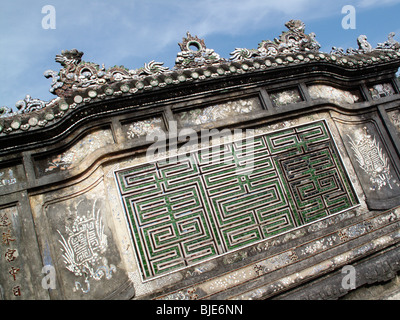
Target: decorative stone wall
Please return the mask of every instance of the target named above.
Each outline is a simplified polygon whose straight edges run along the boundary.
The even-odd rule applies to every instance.
[[[330,299],[343,297],[352,290],[342,287],[342,267],[350,265],[355,267],[357,287],[393,278],[398,270],[398,248],[400,241],[400,110],[399,83],[395,76],[400,64],[398,47],[390,43],[379,44],[374,50],[361,35],[358,50],[335,49],[330,53],[321,53],[314,33],[306,34],[302,21],[293,20],[285,24],[289,30],[273,41],[263,40],[257,49],[235,49],[230,59],[222,58],[201,39],[188,33],[181,43],[174,71],[153,61],[136,70],[119,67],[106,69],[95,64],[81,61],[83,53],[76,50],[63,51],[55,60],[63,66],[59,72],[47,71],[46,76],[53,79],[51,89],[58,97],[47,104],[28,97],[18,103],[18,112],[4,109],[0,120],[0,294],[1,299],[277,299]],[[380,270],[377,265],[386,260],[389,268]]]

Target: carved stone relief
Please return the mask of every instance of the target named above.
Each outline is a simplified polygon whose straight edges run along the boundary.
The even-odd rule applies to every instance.
[[[115,235],[113,220],[110,215],[106,197],[104,182],[101,177],[94,177],[89,180],[56,192],[32,197],[31,200],[38,222],[49,227],[40,231],[41,243],[44,257],[54,265],[61,290],[53,290],[54,298],[73,299],[105,299],[120,294],[130,285],[120,253]]]
[[[130,140],[136,139],[147,135],[152,133],[157,134],[157,132],[163,132],[165,129],[164,123],[162,117],[155,117],[136,121],[124,125],[124,129],[126,132],[126,138]]]
[[[73,273],[78,277],[84,277],[84,284],[79,281],[75,281],[75,286],[72,290],[82,290],[82,292],[87,293],[90,291],[90,280],[100,281],[103,277],[108,280],[112,278],[113,272],[116,272],[116,266],[113,264],[109,264],[104,255],[107,250],[108,246],[107,236],[104,232],[104,224],[101,215],[101,203],[96,198],[92,205],[92,211],[87,211],[87,214],[82,214],[83,209],[79,206],[84,204],[83,200],[77,204],[76,211],[77,215],[71,226],[65,226],[65,232],[58,230],[61,240],[58,240],[62,246],[61,250],[66,269]],[[66,233],[65,237],[63,233]]]
[[[0,193],[2,193],[6,192],[10,190],[10,188],[14,188],[18,186],[22,182],[26,181],[26,176],[24,168],[22,164],[17,164],[13,165],[7,166],[0,168]]]
[[[381,84],[377,84],[372,86],[368,88],[370,94],[373,100],[375,100],[379,99],[383,97],[390,96],[396,93],[391,83],[383,83]]]
[[[67,149],[62,151],[59,153],[48,156],[37,161],[37,170],[40,175],[46,175],[58,172],[67,171],[79,166],[87,157],[97,150],[101,148],[114,143],[113,135],[110,129],[100,129],[89,133],[80,139]]]
[[[293,88],[295,89],[292,89],[280,91],[270,93],[270,97],[273,104],[276,107],[284,106],[289,104],[301,102],[303,100],[299,91],[297,88]]]
[[[226,120],[233,116],[236,116],[242,114],[247,114],[261,109],[262,108],[258,98],[251,98],[245,99],[235,100],[209,106],[203,108],[199,108],[188,111],[181,112],[177,114],[178,120],[183,127],[203,124],[215,121]]]
[[[391,189],[393,189],[392,182],[398,186],[399,186],[398,182],[393,177],[389,163],[389,159],[377,140],[375,136],[371,136],[368,131],[367,127],[362,127],[363,131],[357,130],[354,136],[354,141],[350,134],[347,134],[352,151],[359,167],[369,176],[371,184],[370,189],[371,191],[380,190],[386,186]]]
[[[343,90],[327,85],[311,85],[307,88],[312,99],[316,99],[321,98],[330,100],[338,104],[347,103],[351,104],[362,101],[360,93],[357,91],[349,91]]]
[[[392,123],[396,130],[397,134],[397,135],[400,139],[400,110],[398,109],[396,110],[394,110],[387,112],[388,116],[389,119],[391,123]]]
[[[389,202],[382,201],[397,197],[400,193],[400,180],[396,168],[389,157],[389,154],[376,127],[376,124],[372,121],[366,121],[360,124],[344,123],[340,121],[337,124],[348,153],[364,191],[369,205],[373,205],[371,201],[378,201],[373,204],[383,206],[386,204],[390,206]]]

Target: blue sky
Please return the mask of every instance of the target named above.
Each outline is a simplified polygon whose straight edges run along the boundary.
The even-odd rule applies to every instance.
[[[173,68],[176,55],[180,50],[178,44],[188,31],[205,39],[206,46],[213,49],[223,57],[229,59],[229,53],[236,48],[257,48],[259,41],[276,38],[287,28],[283,24],[291,19],[301,19],[306,25],[306,33],[314,32],[323,52],[330,52],[333,46],[346,48],[350,47],[357,48],[356,38],[361,34],[365,34],[373,47],[378,43],[387,40],[388,33],[392,31],[396,33],[395,39],[400,42],[400,0],[358,0],[354,1],[280,0],[276,1],[266,0],[124,0],[109,1],[105,0],[16,0],[10,1],[0,0],[0,106],[14,107],[15,103],[26,95],[48,101],[55,97],[49,91],[51,80],[44,77],[43,72],[49,69],[57,71],[62,67],[54,61],[55,55],[66,49],[76,48],[84,53],[83,60],[105,65],[106,68],[116,65],[122,65],[130,69],[136,69],[153,60],[164,62],[166,67]],[[343,5],[353,5],[356,10],[356,29],[342,29],[342,20],[345,15],[341,13]],[[45,16],[41,8],[46,5],[53,5],[56,11],[56,29],[42,29],[42,20]]]

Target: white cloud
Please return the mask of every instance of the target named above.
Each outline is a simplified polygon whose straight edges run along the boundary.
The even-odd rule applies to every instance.
[[[162,7],[159,18],[165,25],[165,29],[180,29],[184,26],[195,30],[200,36],[204,36],[215,33],[232,35],[239,34],[245,30],[262,26],[266,28],[275,24],[278,18],[291,16],[292,18],[300,13],[313,10],[319,4],[314,0],[299,0],[271,1],[249,0],[245,1],[231,0],[221,0],[217,1],[213,0],[193,1],[194,0],[180,1],[172,0],[174,1],[165,1]]]
[[[360,0],[357,2],[357,6],[362,8],[366,8],[389,5],[393,5],[399,3],[400,3],[400,0]]]

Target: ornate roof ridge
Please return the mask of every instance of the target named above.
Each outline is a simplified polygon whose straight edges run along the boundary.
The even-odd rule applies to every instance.
[[[23,100],[19,100],[16,104],[18,110],[14,112],[8,107],[0,107],[0,133],[9,133],[19,130],[27,130],[36,126],[43,127],[52,121],[63,117],[65,113],[81,104],[100,99],[127,94],[133,94],[158,87],[163,87],[191,81],[243,73],[261,69],[283,66],[294,63],[305,63],[315,60],[320,60],[352,68],[358,68],[370,64],[374,64],[393,59],[400,59],[400,44],[394,38],[395,34],[391,31],[386,42],[379,43],[375,49],[369,44],[365,35],[360,35],[357,39],[358,49],[350,48],[346,50],[334,47],[330,53],[319,52],[321,46],[316,39],[315,33],[305,34],[305,24],[299,20],[290,20],[285,25],[288,30],[282,32],[278,39],[261,41],[256,49],[236,48],[229,59],[223,58],[212,49],[206,47],[204,40],[192,35],[188,32],[179,45],[181,50],[177,55],[173,70],[163,66],[163,62],[151,61],[138,69],[129,69],[122,66],[114,66],[107,69],[95,63],[82,61],[83,52],[76,49],[64,50],[56,56],[55,61],[61,64],[62,68],[58,71],[48,70],[44,72],[44,77],[52,79],[50,91],[58,97],[47,102],[38,99],[32,99],[28,94]],[[115,89],[115,84],[120,84],[118,90]]]

